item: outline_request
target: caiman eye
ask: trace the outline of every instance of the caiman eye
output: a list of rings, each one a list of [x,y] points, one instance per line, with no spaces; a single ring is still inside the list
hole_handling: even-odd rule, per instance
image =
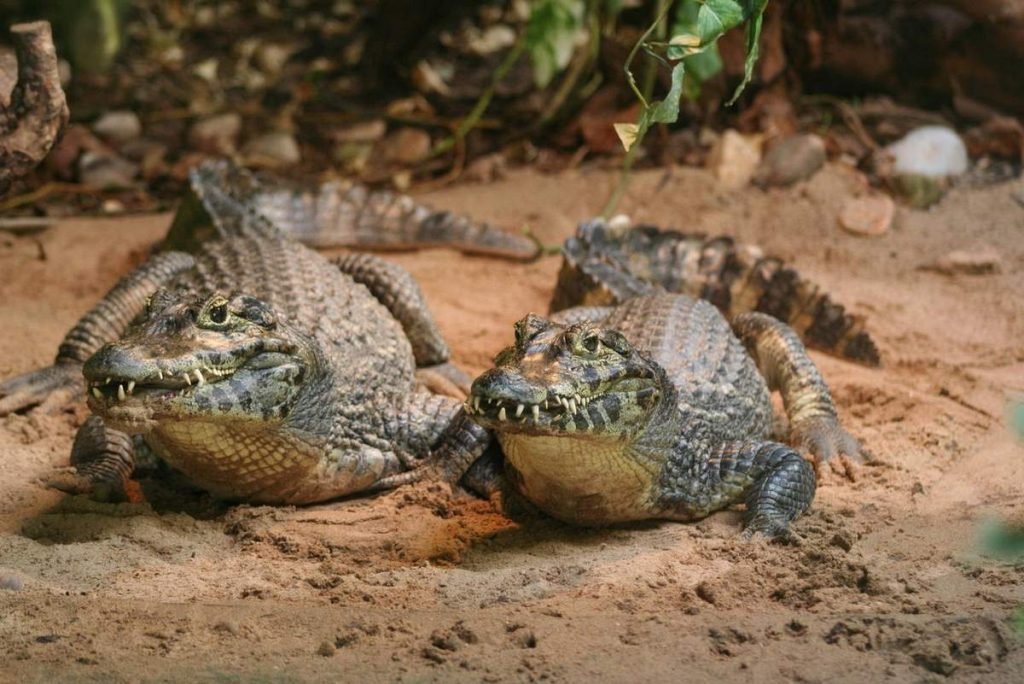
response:
[[[598,335],[595,333],[590,333],[583,338],[581,342],[582,347],[589,353],[596,353],[600,346],[600,341]]]
[[[209,317],[212,322],[216,324],[223,324],[227,319],[228,316],[227,303],[222,303],[212,307],[209,311]]]

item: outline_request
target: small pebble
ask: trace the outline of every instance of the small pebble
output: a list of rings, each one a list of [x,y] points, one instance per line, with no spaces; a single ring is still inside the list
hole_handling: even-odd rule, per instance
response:
[[[761,157],[760,141],[756,138],[744,136],[732,129],[725,131],[716,141],[708,156],[706,165],[724,190],[735,190],[744,187],[749,183],[758,167]]]
[[[840,225],[848,231],[859,235],[872,236],[884,235],[890,229],[894,216],[895,206],[893,200],[886,195],[870,195],[847,200],[840,213],[839,218]]]
[[[753,179],[755,184],[763,186],[787,186],[811,177],[823,166],[826,160],[826,151],[824,142],[819,136],[812,134],[802,134],[787,137],[773,144],[764,157]]]
[[[96,134],[109,141],[119,144],[138,138],[142,131],[142,126],[138,116],[134,112],[126,110],[117,110],[104,113],[93,124],[92,129]]]
[[[317,654],[324,657],[328,657],[333,656],[336,651],[336,648],[332,642],[328,641],[323,641],[320,645],[317,650]]]
[[[286,132],[278,131],[262,135],[247,142],[242,150],[247,162],[254,165],[270,167],[274,167],[295,164],[301,160],[301,153],[298,143],[293,135]]]
[[[894,159],[892,173],[899,175],[904,174],[919,175],[931,177],[948,177],[957,176],[965,172],[968,166],[968,157],[966,148],[962,140],[954,130],[941,126],[924,126],[912,131],[898,141],[888,146],[886,150]]]
[[[382,140],[379,146],[379,152],[386,161],[396,164],[411,166],[423,160],[429,155],[431,148],[431,139],[428,133],[420,129],[409,127],[399,129]]]

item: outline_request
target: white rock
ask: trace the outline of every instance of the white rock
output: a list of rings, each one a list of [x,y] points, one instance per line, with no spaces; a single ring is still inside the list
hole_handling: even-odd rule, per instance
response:
[[[879,194],[848,199],[840,212],[839,219],[840,225],[845,229],[855,234],[869,236],[877,236],[885,234],[890,228],[893,220],[895,208],[894,202],[888,195]]]
[[[761,154],[760,138],[746,137],[734,130],[725,130],[715,143],[708,157],[706,165],[722,187],[729,190],[740,189],[749,183],[759,165]]]
[[[894,157],[893,173],[898,174],[913,174],[931,177],[948,177],[960,175],[968,169],[968,157],[965,145],[956,132],[949,128],[941,126],[926,126],[913,130],[900,140],[888,146],[885,150]]]
[[[140,119],[134,112],[126,110],[115,110],[106,112],[95,121],[92,128],[97,135],[113,143],[123,143],[138,138],[142,130]]]
[[[113,154],[89,151],[85,151],[78,159],[78,176],[81,183],[88,186],[99,189],[112,188],[127,188],[132,186],[133,182],[139,171],[139,166]]]
[[[247,162],[252,165],[272,167],[298,163],[301,159],[301,152],[295,137],[287,132],[277,131],[262,135],[247,142],[243,148],[242,152]]]

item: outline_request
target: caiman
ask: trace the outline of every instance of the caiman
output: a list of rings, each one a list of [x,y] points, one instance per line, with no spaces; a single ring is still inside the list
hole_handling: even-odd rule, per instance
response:
[[[797,449],[804,449],[823,461],[838,455],[857,458],[860,446],[841,428],[827,386],[792,328],[758,311],[735,315],[731,326],[711,303],[678,294],[656,294],[631,298],[616,307],[576,307],[545,318],[531,314],[515,324],[515,343],[498,354],[494,366],[475,380],[465,409],[481,425],[494,430],[504,453],[504,472],[477,464],[479,487],[498,491],[503,475],[514,491],[548,514],[573,524],[600,525],[645,519],[695,520],[732,504],[745,503],[744,534],[789,537],[789,523],[810,505],[816,488],[815,470]],[[787,413],[791,446],[772,440],[773,418],[770,390],[780,391]]]
[[[256,176],[223,162],[208,162],[193,170],[190,179],[193,196],[179,214],[167,241],[190,251],[160,251],[122,280],[70,330],[61,345],[53,366],[0,382],[0,415],[29,407],[57,394],[81,392],[84,384],[91,415],[77,434],[71,454],[78,473],[60,485],[72,491],[118,490],[133,472],[136,449],[147,448],[218,498],[270,503],[310,503],[387,485],[396,475],[415,467],[429,454],[461,461],[483,451],[490,438],[485,430],[464,416],[458,399],[424,390],[416,374],[429,386],[449,387],[467,379],[447,364],[448,349],[413,278],[398,266],[368,254],[350,254],[331,261],[282,234],[274,222],[311,237],[334,231],[330,241],[402,243],[447,242],[490,250],[530,253],[533,244],[387,193],[326,186],[313,195],[265,187]]]

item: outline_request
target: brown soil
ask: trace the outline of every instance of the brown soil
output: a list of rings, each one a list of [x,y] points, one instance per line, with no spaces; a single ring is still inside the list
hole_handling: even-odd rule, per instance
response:
[[[815,353],[849,428],[875,457],[852,482],[831,475],[822,483],[812,512],[795,524],[804,543],[786,547],[737,539],[739,513],[726,511],[697,524],[653,523],[603,530],[578,530],[544,518],[513,525],[483,502],[409,490],[300,509],[240,506],[228,509],[188,508],[171,496],[152,508],[145,504],[100,505],[47,490],[42,482],[65,461],[84,408],[0,418],[0,588],[0,633],[0,681],[209,681],[390,680],[848,681],[911,680],[1024,681],[1024,647],[1010,619],[1024,599],[1024,565],[1001,564],[978,555],[977,532],[985,516],[1024,519],[1024,453],[1005,425],[1008,401],[1024,384],[1024,210],[1012,199],[1024,183],[955,191],[930,213],[899,209],[894,230],[878,240],[853,237],[837,228],[836,215],[857,184],[839,169],[830,168],[795,189],[722,194],[703,171],[677,170],[639,174],[624,207],[635,219],[736,236],[784,257],[868,319],[884,356],[884,368],[872,370]],[[63,332],[166,230],[168,216],[104,221],[70,221],[37,236],[0,237],[0,378],[49,362]],[[559,261],[554,256],[528,266],[434,250],[394,256],[420,279],[461,364],[478,372],[511,336],[511,323],[528,311],[545,311]],[[553,178],[525,171],[493,185],[462,186],[429,195],[430,203],[512,227],[529,224],[548,242],[557,243],[602,202],[612,176],[579,170]],[[1002,254],[1001,273],[950,277],[918,268],[950,251],[989,243]]]

